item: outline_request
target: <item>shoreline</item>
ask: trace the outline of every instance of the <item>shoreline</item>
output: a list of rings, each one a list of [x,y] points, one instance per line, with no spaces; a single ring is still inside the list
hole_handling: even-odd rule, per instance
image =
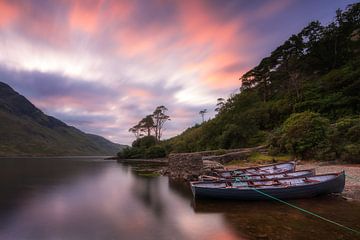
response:
[[[346,175],[346,179],[345,186],[344,190],[341,195],[345,199],[351,201],[360,201],[360,164],[355,164],[339,163],[341,164],[334,163],[318,162],[308,161],[310,162],[304,161],[300,161],[296,166],[296,170],[300,170],[315,169],[316,174],[320,174],[340,172],[344,170]],[[226,165],[226,169],[234,169],[244,167],[248,167],[248,162],[243,164]]]
[[[305,162],[297,166],[297,170],[301,170],[313,168],[315,169],[317,174],[323,174],[328,173],[345,171],[346,177],[345,186],[344,190],[341,195],[345,199],[351,201],[353,200],[360,201],[360,164],[331,164],[323,165],[323,162],[308,162],[310,163]]]

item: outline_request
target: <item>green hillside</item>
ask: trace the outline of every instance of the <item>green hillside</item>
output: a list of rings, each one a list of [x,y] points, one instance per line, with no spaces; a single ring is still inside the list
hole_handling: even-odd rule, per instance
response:
[[[284,153],[291,153],[304,158],[313,158],[328,159],[341,158],[353,160],[360,159],[360,20],[360,3],[348,6],[344,11],[338,10],[333,22],[326,26],[322,26],[318,21],[312,22],[297,34],[293,35],[256,66],[242,76],[240,91],[219,104],[218,114],[212,119],[202,124],[190,128],[181,134],[162,143],[168,151],[181,152],[187,152],[222,148],[226,149],[253,146],[260,144],[268,144],[270,150],[273,154]]]
[[[73,127],[67,125],[56,118],[46,115],[25,98],[16,92],[7,84],[0,82],[0,156],[31,155],[31,156],[52,155],[113,155],[125,146],[117,144],[111,142],[102,137],[85,133]]]

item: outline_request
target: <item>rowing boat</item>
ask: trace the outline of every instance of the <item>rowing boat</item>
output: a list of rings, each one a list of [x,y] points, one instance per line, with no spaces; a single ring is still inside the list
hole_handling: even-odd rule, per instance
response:
[[[229,170],[215,171],[215,173],[218,177],[227,178],[231,178],[239,176],[248,175],[261,175],[276,174],[289,172],[293,172],[295,169],[295,162],[291,161],[292,162],[280,163],[274,164],[256,167],[247,168],[241,169]]]
[[[284,179],[298,177],[307,177],[314,176],[315,174],[315,169],[310,169],[308,170],[304,170],[291,172],[279,173],[252,175],[243,175],[235,176],[231,178],[214,177],[214,176],[203,175],[198,178],[200,179],[198,180],[207,182],[208,181],[214,182],[223,181],[247,181],[252,180],[250,181],[259,180]]]
[[[284,179],[265,180],[245,181],[233,182],[229,181],[217,182],[191,182],[191,188],[194,198],[211,198],[226,199],[249,200],[268,200],[272,198],[285,199],[310,198],[315,196],[333,193],[340,193],[343,191],[345,183],[345,172],[339,172],[341,173],[326,174],[309,177],[299,177]]]

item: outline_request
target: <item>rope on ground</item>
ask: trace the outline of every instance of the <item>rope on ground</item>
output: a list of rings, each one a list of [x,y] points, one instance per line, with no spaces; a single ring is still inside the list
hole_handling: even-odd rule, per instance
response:
[[[259,190],[255,188],[250,188],[253,190],[267,197],[289,206],[296,209],[308,214],[316,217],[324,221],[331,223],[340,227],[347,230],[360,235],[360,231],[346,226],[342,224],[336,222],[321,216],[317,214],[302,208],[295,205],[282,200],[270,195]]]

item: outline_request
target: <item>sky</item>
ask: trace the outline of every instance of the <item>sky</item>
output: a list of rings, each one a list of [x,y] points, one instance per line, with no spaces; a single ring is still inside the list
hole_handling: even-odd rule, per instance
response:
[[[293,34],[297,33],[312,20],[320,20],[324,25],[332,21],[338,8],[342,9],[355,1],[341,0],[162,0],[0,0],[0,81],[7,83],[47,114],[55,117],[86,132],[100,135],[114,142],[128,144],[134,140],[134,136],[127,130],[145,116],[152,113],[157,106],[162,105],[167,106],[171,121],[166,123],[163,137],[168,138],[177,135],[187,128],[201,121],[200,110],[207,109],[206,119],[213,117],[217,98],[228,98],[230,94],[238,92],[241,85],[239,78]]]

